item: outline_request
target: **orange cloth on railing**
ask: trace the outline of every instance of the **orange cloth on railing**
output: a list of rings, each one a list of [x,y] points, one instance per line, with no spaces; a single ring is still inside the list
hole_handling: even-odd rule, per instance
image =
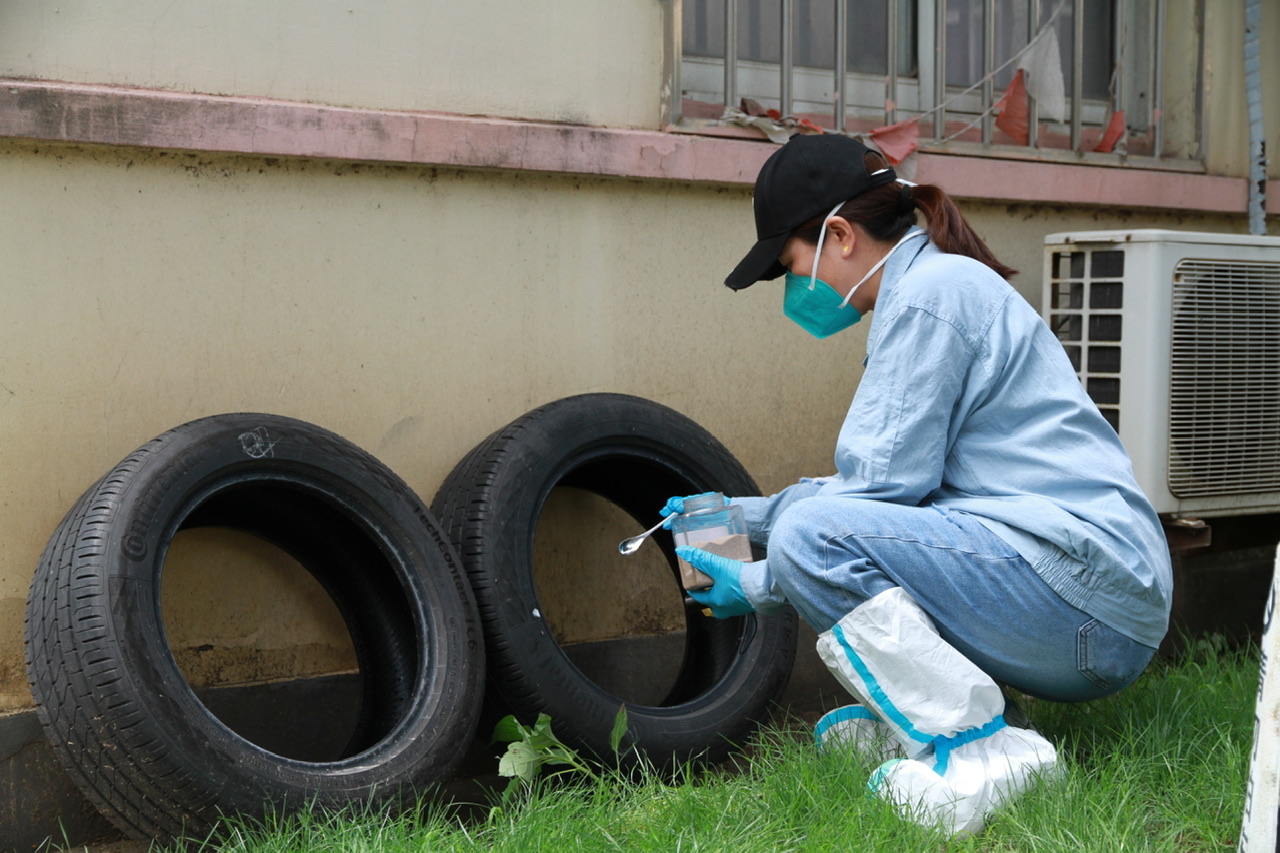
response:
[[[1005,93],[993,106],[998,113],[995,123],[997,127],[1009,136],[1019,145],[1029,145],[1029,109],[1023,69],[1019,68]]]

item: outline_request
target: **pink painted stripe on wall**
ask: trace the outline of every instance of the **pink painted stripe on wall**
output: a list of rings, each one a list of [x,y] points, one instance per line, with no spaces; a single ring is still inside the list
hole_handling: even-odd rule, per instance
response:
[[[577,126],[421,112],[345,108],[285,101],[26,80],[0,80],[0,137],[288,157],[302,157],[703,182],[749,186],[774,145],[761,141],[681,133]],[[1244,213],[1247,199],[1246,179],[1151,170],[921,153],[916,181],[939,184],[956,197],[1003,202],[1053,203],[1165,209],[1219,213]],[[1268,212],[1280,212],[1279,182],[1270,181]]]
[[[934,156],[922,158],[915,180],[920,183],[937,183],[953,196],[1008,201],[1112,206],[1126,208],[1148,208],[1223,213],[1243,213],[1247,210],[1248,192],[1247,179],[1198,174],[1006,159]],[[1276,210],[1280,210],[1280,199],[1271,199]],[[1276,189],[1280,182],[1268,182]]]
[[[768,152],[767,146],[748,140],[727,140],[681,134],[564,125],[430,113],[345,108],[285,101],[32,81],[0,80],[0,136],[103,144],[277,156],[289,156],[702,181],[736,184],[751,183]]]

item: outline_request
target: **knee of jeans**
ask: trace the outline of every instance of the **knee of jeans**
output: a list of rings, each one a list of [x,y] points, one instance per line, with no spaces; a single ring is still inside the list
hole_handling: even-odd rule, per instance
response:
[[[784,589],[793,589],[812,583],[812,579],[820,578],[827,569],[827,560],[824,556],[826,545],[834,534],[823,508],[830,507],[832,499],[815,497],[796,502],[779,516],[770,534],[768,553],[771,571]]]
[[[794,589],[800,579],[811,574],[814,529],[809,522],[809,513],[802,511],[805,500],[791,506],[778,517],[770,534],[767,550],[770,568],[775,578],[785,590]]]

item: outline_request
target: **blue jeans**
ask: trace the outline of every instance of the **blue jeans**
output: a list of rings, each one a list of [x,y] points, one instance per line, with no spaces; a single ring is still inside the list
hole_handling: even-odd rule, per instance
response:
[[[803,619],[820,634],[865,601],[894,586],[902,587],[930,615],[941,637],[994,679],[1029,695],[1057,701],[1083,701],[1110,695],[1137,679],[1156,650],[1136,642],[1063,601],[1013,548],[970,515],[933,507],[914,507],[846,497],[814,497],[796,501],[778,517],[768,541],[768,564],[774,579]]]

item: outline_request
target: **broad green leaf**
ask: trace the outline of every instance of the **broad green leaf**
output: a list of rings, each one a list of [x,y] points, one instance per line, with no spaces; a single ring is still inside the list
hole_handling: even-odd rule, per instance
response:
[[[540,762],[538,753],[523,741],[516,741],[509,744],[506,752],[500,760],[498,773],[505,777],[514,777],[519,778],[527,782],[531,782],[537,774]]]
[[[513,715],[507,715],[497,722],[490,740],[490,744],[501,742],[508,743],[525,739],[526,728],[520,724]]]
[[[578,766],[577,755],[574,751],[564,746],[556,746],[547,749],[543,753],[543,762],[547,764],[556,765],[569,765]]]
[[[563,745],[554,734],[551,728],[551,717],[544,713],[540,713],[536,722],[532,729],[526,729],[525,740],[534,750],[544,750]]]

